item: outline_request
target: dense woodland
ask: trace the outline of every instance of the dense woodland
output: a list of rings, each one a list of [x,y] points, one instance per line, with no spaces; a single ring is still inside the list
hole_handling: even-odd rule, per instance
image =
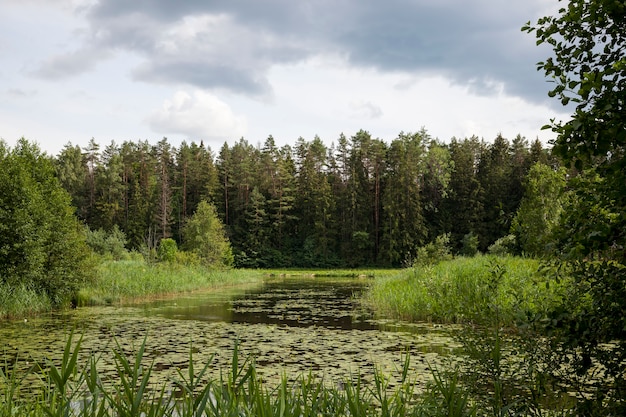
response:
[[[294,266],[401,266],[411,262],[417,248],[447,233],[454,249],[461,250],[463,238],[469,234],[478,237],[479,250],[484,250],[497,239],[509,233],[510,225],[524,192],[523,182],[531,165],[538,161],[548,163],[548,154],[537,139],[531,145],[520,135],[510,141],[499,135],[490,144],[475,137],[441,143],[423,129],[416,133],[400,133],[390,144],[361,130],[349,139],[343,135],[329,148],[317,137],[310,141],[299,138],[293,146],[278,147],[270,135],[262,145],[253,145],[243,138],[232,145],[224,144],[217,154],[200,142],[183,143],[176,149],[165,138],[155,144],[142,141],[102,146],[93,139],[84,147],[68,144],[55,159],[58,179],[71,196],[78,215],[91,229],[110,231],[117,225],[126,235],[130,249],[155,248],[162,238],[172,238],[182,244],[181,229],[203,199],[214,203],[225,226],[233,248],[236,267]]]
[[[533,292],[556,295],[537,312],[519,309],[526,293],[513,294],[517,325],[512,330],[530,344],[521,347],[523,372],[532,400],[565,391],[580,390],[572,410],[555,410],[555,415],[606,416],[626,415],[626,59],[626,3],[622,0],[571,0],[554,16],[546,16],[521,28],[552,48],[552,55],[536,65],[554,85],[548,94],[573,110],[571,120],[546,125],[557,135],[549,152],[519,136],[510,141],[500,136],[487,143],[474,137],[442,143],[422,132],[400,135],[388,144],[361,130],[349,138],[342,136],[329,148],[318,138],[278,148],[271,137],[257,147],[243,139],[214,153],[200,142],[173,147],[165,138],[154,145],[144,141],[101,146],[93,139],[86,147],[67,145],[55,159],[47,156],[23,138],[13,150],[0,140],[0,304],[17,299],[23,312],[42,294],[61,307],[83,286],[93,258],[82,226],[73,214],[70,199],[80,220],[92,230],[125,235],[129,249],[153,249],[183,242],[198,229],[206,248],[223,225],[213,222],[216,210],[227,231],[236,266],[414,266],[414,257],[431,242],[449,242],[455,252],[467,255],[468,246],[485,252],[495,241],[508,241],[527,254],[543,258],[540,275],[544,285],[532,280]],[[506,415],[517,411],[519,389],[511,403],[503,402],[501,376],[507,372],[500,339],[502,310],[492,296],[510,272],[496,262],[479,268],[489,270],[484,282],[473,281],[478,288],[488,288],[481,312],[495,323],[470,345],[488,366],[477,374],[492,383],[493,402],[489,404],[490,414]],[[434,283],[429,269],[409,268],[395,281],[404,290]],[[436,384],[450,388],[452,404],[463,412],[468,399],[455,390],[457,380]],[[536,409],[520,409],[519,415],[546,415],[541,402]],[[416,285],[410,278],[426,272],[427,283]],[[462,277],[468,273],[458,269],[450,274]],[[456,259],[463,270],[467,258]]]

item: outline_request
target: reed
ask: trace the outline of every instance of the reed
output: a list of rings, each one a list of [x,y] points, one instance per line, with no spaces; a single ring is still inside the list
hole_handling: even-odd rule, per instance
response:
[[[410,268],[402,271],[391,277],[376,280],[364,297],[366,302],[376,310],[384,314],[415,321],[431,321],[447,323],[484,323],[488,321],[492,305],[498,304],[504,325],[512,325],[519,320],[545,311],[559,301],[557,286],[539,272],[540,261],[517,257],[476,256],[471,258],[461,257],[431,266]],[[503,270],[502,279],[495,285],[491,279],[493,268],[497,266]]]
[[[181,293],[227,285],[235,285],[260,281],[263,277],[263,273],[255,270],[212,269],[199,265],[182,265],[174,263],[163,263],[149,264],[141,260],[128,260],[124,261],[105,261],[100,264],[97,270],[96,278],[82,287],[78,293],[76,302],[77,306],[101,305],[128,302],[168,294]]]
[[[0,283],[0,319],[14,318],[33,315],[52,310],[52,303],[47,295],[29,288],[23,285],[14,286],[10,286],[6,284]]]
[[[365,385],[358,376],[330,385],[310,374],[300,376],[293,382],[285,375],[275,387],[268,387],[257,375],[253,358],[241,359],[237,343],[233,350],[230,369],[223,370],[218,378],[206,380],[211,361],[197,365],[190,350],[188,367],[169,380],[154,384],[150,383],[153,366],[144,360],[145,340],[133,355],[127,356],[119,345],[114,348],[116,374],[107,380],[98,374],[97,358],[90,355],[82,365],[79,355],[81,340],[74,342],[74,336],[70,335],[62,358],[57,358],[29,371],[42,382],[35,391],[22,389],[24,378],[4,369],[0,372],[0,416],[99,416],[178,416],[182,417],[255,416],[277,417],[328,416],[475,416],[475,411],[465,400],[466,393],[458,386],[440,382],[431,386],[425,395],[418,395],[413,381],[408,372],[409,367],[408,356],[404,364],[400,387],[390,388],[387,376],[377,371],[373,385]],[[456,401],[452,396],[461,396]]]

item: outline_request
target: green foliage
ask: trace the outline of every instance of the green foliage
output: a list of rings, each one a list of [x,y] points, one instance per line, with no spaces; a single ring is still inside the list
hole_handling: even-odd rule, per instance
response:
[[[520,245],[523,252],[532,256],[544,256],[554,251],[554,240],[553,231],[560,222],[564,204],[567,197],[565,192],[566,182],[566,174],[564,169],[555,170],[545,164],[537,163],[531,167],[525,182],[526,191],[519,208],[512,223],[511,229]]]
[[[312,267],[379,265],[399,267],[419,247],[428,244],[441,234],[450,233],[450,244],[454,252],[462,250],[462,238],[471,231],[479,236],[479,249],[483,250],[507,230],[521,198],[521,181],[533,160],[547,160],[539,142],[529,151],[527,141],[519,135],[511,142],[499,135],[491,145],[474,137],[445,144],[433,139],[424,128],[414,133],[401,133],[388,143],[361,130],[349,138],[340,135],[337,146],[326,146],[318,136],[310,141],[300,138],[294,147],[278,148],[270,135],[260,148],[242,138],[231,146],[224,144],[216,158],[202,143],[184,143],[176,150],[165,138],[153,145],[143,141],[100,146],[93,138],[84,149],[68,144],[58,156],[55,166],[59,180],[70,194],[79,216],[92,230],[112,230],[116,224],[126,236],[128,249],[140,251],[153,261],[159,239],[172,237],[183,250],[186,244],[183,228],[203,200],[212,202],[228,236],[238,266],[251,267],[291,266]]]
[[[201,259],[194,253],[190,252],[182,251],[177,251],[175,254],[174,262],[180,265],[192,267],[200,266],[202,263]]]
[[[537,66],[555,82],[549,96],[558,98],[563,105],[575,104],[574,113],[568,122],[553,122],[546,126],[558,134],[552,151],[571,163],[582,175],[569,183],[573,190],[571,201],[565,207],[563,219],[558,231],[558,242],[562,260],[557,271],[573,282],[562,307],[549,315],[553,347],[562,363],[567,363],[578,377],[588,376],[595,365],[604,371],[604,377],[580,400],[577,412],[581,415],[622,415],[626,413],[625,379],[626,337],[623,320],[626,303],[624,291],[626,256],[626,135],[626,65],[624,54],[626,48],[626,4],[619,0],[572,0],[554,16],[543,17],[533,26],[529,23],[522,29],[536,34],[538,44],[546,43],[552,47],[552,55]]]
[[[88,252],[83,231],[74,215],[69,196],[62,188],[54,175],[54,169],[51,159],[41,152],[37,146],[22,138],[14,149],[9,150],[4,142],[0,142],[0,284],[6,288],[15,288],[22,286],[49,298],[53,305],[59,306],[69,303],[81,283],[90,275],[89,266],[87,262]]]
[[[477,235],[472,232],[468,232],[463,238],[462,243],[462,247],[459,253],[464,256],[475,256],[478,252],[479,243],[479,239],[478,235]]]
[[[576,107],[571,119],[567,123],[553,122],[549,127],[558,134],[553,152],[576,161],[579,168],[597,164],[614,172],[623,167],[623,148],[626,141],[626,99],[626,62],[623,57],[626,41],[626,5],[621,0],[572,0],[554,16],[543,17],[532,27],[529,21],[522,29],[537,36],[537,44],[548,44],[552,49],[552,56],[537,65],[554,84],[554,88],[547,94],[560,100],[563,105],[574,103]]]
[[[159,261],[164,262],[175,262],[177,257],[178,251],[178,247],[176,241],[170,238],[161,239],[157,251],[157,256]]]
[[[536,260],[510,257],[496,258],[488,256],[478,256],[473,258],[463,257],[439,263],[433,266],[406,269],[395,277],[377,280],[365,298],[378,310],[397,317],[413,320],[431,320],[441,322],[459,322],[488,323],[492,320],[491,305],[496,302],[500,307],[501,322],[510,327],[536,314],[545,314],[559,302],[558,286],[550,282],[548,278],[538,273],[539,262]],[[489,266],[494,259],[506,268],[507,274],[496,287],[490,284],[490,271]]]
[[[450,234],[442,234],[436,238],[434,242],[429,243],[426,245],[418,248],[416,254],[415,259],[412,264],[412,266],[420,266],[433,265],[443,261],[452,259],[451,249],[449,245],[450,241]]]
[[[86,243],[94,252],[102,256],[116,260],[121,260],[129,258],[129,254],[125,246],[127,242],[125,234],[121,231],[117,225],[114,225],[112,229],[109,233],[102,229],[92,231],[87,228],[86,233]]]
[[[387,156],[387,162],[389,173],[387,180],[389,186],[384,188],[382,193],[384,234],[382,238],[382,257],[389,265],[398,266],[403,262],[407,262],[406,258],[414,255],[415,248],[423,245],[426,241],[427,228],[424,219],[424,210],[420,186],[420,181],[415,180],[420,178],[425,154],[425,142],[430,138],[424,130],[416,133],[402,133],[390,144]],[[433,195],[437,195],[437,189],[441,190],[441,186],[447,183],[446,173],[442,171],[441,175],[437,175],[433,172],[429,182],[433,188],[431,191]],[[433,169],[437,162],[445,165],[445,157],[440,155],[439,161],[433,156],[432,161]]]
[[[215,207],[211,204],[205,201],[201,201],[198,206],[196,213],[188,220],[183,229],[184,243],[184,249],[196,254],[206,265],[217,266],[231,266],[233,263],[233,256],[230,244],[225,234],[223,226],[217,215]]]
[[[518,251],[517,248],[518,244],[517,241],[517,237],[513,234],[509,234],[496,240],[493,244],[488,247],[488,253],[492,255],[499,256],[515,255]]]

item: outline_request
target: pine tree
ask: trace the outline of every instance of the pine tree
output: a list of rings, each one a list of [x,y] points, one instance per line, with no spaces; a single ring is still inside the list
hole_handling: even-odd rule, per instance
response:
[[[383,259],[385,263],[396,266],[409,261],[415,254],[417,248],[425,243],[427,235],[422,198],[423,176],[422,168],[425,155],[425,142],[428,138],[423,131],[412,134],[401,133],[390,144],[387,158],[388,168],[386,181],[387,185],[383,196],[384,224]]]
[[[454,166],[450,180],[450,191],[445,201],[445,216],[446,228],[451,234],[451,241],[453,246],[457,251],[461,249],[463,237],[469,233],[473,233],[477,235],[480,228],[483,215],[483,189],[478,177],[478,167],[485,151],[485,145],[477,137],[473,137],[460,140],[453,138],[449,146],[451,160]]]
[[[155,217],[157,234],[156,237],[157,241],[171,237],[171,228],[173,205],[173,194],[172,190],[173,178],[173,160],[172,149],[166,138],[163,138],[156,146],[153,151],[157,162],[157,169],[158,199],[156,205]]]

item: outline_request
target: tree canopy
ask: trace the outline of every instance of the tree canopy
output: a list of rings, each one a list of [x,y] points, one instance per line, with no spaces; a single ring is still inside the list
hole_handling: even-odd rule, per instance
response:
[[[254,146],[243,138],[233,144],[224,144],[217,155],[201,143],[183,143],[176,149],[164,138],[153,146],[144,141],[109,145],[103,148],[93,139],[85,149],[67,144],[55,161],[58,178],[71,195],[79,216],[92,230],[112,231],[117,225],[127,238],[129,249],[154,249],[163,238],[173,238],[181,249],[185,247],[184,227],[203,201],[211,202],[230,242],[236,267],[266,267],[401,266],[415,259],[417,249],[450,232],[450,244],[456,252],[462,250],[464,237],[471,232],[478,239],[479,249],[484,251],[499,238],[506,235],[522,197],[522,181],[534,159],[545,158],[545,152],[537,140],[531,148],[522,136],[509,140],[500,135],[491,143],[477,138],[453,139],[449,145],[433,139],[424,128],[414,133],[401,133],[388,143],[361,129],[350,137],[342,135],[329,147],[318,137],[310,141],[301,138],[292,146],[277,147],[271,135],[262,145]]]
[[[231,266],[233,262],[233,257],[230,243],[225,234],[222,223],[219,219],[215,207],[203,199],[198,205],[195,213],[185,224],[183,229],[184,243],[184,249],[197,255],[206,264],[212,266]]]
[[[70,301],[80,282],[88,276],[87,259],[87,250],[82,226],[75,217],[69,194],[62,188],[55,175],[52,159],[42,153],[37,146],[21,138],[12,150],[4,142],[0,142],[0,284],[17,287],[24,286],[48,297],[53,305],[61,305]]]
[[[580,415],[624,415],[626,410],[626,249],[626,3],[622,0],[569,0],[556,15],[540,18],[535,25],[527,24],[522,30],[536,34],[538,44],[547,44],[552,47],[553,55],[537,65],[555,84],[549,95],[558,98],[564,106],[575,106],[571,119],[565,123],[552,121],[549,126],[557,135],[552,151],[571,163],[579,175],[569,182],[573,195],[565,209],[560,233],[561,253],[566,262],[560,265],[573,278],[565,307],[551,316],[552,330],[558,335],[563,361],[574,365],[577,375],[583,375],[594,366],[600,366],[604,373],[604,379],[595,392],[579,404]]]

